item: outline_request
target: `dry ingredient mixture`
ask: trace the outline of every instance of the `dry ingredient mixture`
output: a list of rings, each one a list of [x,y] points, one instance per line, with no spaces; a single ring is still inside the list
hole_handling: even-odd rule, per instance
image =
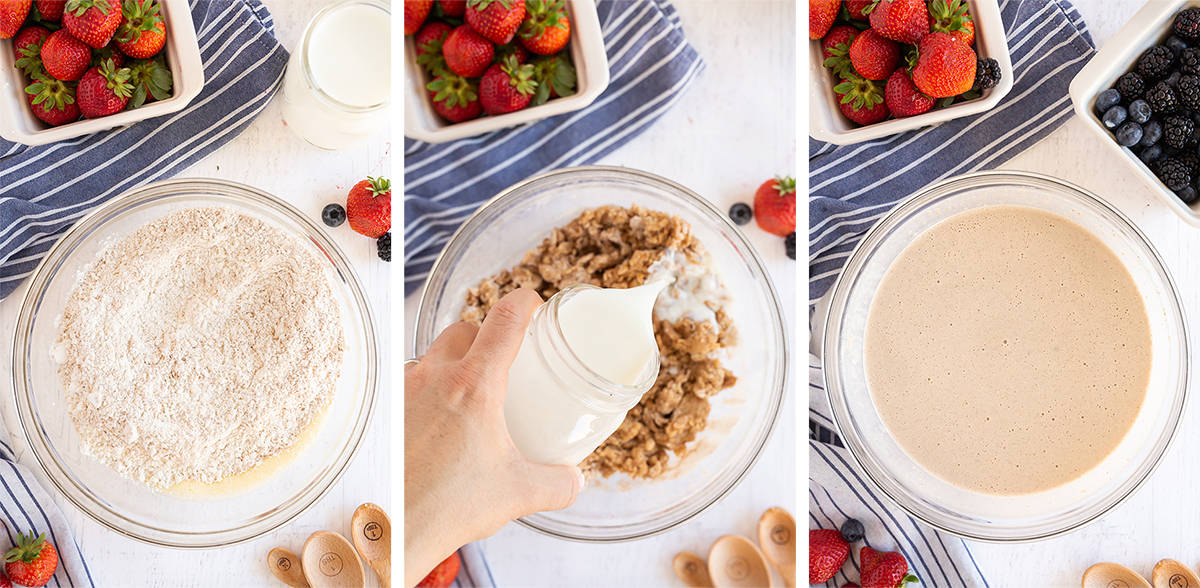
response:
[[[620,472],[635,478],[655,478],[666,471],[671,455],[685,456],[688,445],[707,424],[710,407],[709,397],[735,384],[737,378],[721,364],[717,352],[736,343],[736,332],[731,320],[718,302],[707,302],[713,320],[698,320],[692,316],[673,316],[668,320],[656,309],[654,326],[662,364],[656,382],[628,414],[620,427],[579,466],[587,473],[607,476]],[[565,225],[555,229],[515,267],[501,271],[468,291],[461,319],[477,324],[503,295],[520,287],[535,289],[546,299],[571,284],[585,283],[607,288],[627,288],[642,285],[660,260],[674,261],[679,253],[698,263],[706,256],[702,245],[692,236],[689,225],[680,218],[634,205],[630,208],[607,206],[589,210]]]
[[[188,480],[211,484],[250,469],[293,445],[301,434],[330,405],[343,361],[344,343],[340,312],[318,259],[295,239],[261,221],[227,208],[194,208],[177,211],[147,224],[104,250],[82,276],[65,307],[53,352],[82,450],[123,475],[160,490]]]

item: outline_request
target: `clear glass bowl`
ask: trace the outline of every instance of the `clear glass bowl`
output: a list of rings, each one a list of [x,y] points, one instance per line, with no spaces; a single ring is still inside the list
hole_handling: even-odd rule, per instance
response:
[[[1022,172],[981,172],[952,179],[929,187],[897,206],[871,229],[851,255],[833,290],[822,344],[826,388],[839,434],[865,474],[890,498],[915,517],[936,528],[970,539],[1001,542],[1031,541],[1069,532],[1103,515],[1133,493],[1151,474],[1176,432],[1184,405],[1188,380],[1188,338],[1182,308],[1173,281],[1153,247],[1126,217],[1096,196],[1054,178]],[[1153,349],[1152,370],[1146,399],[1130,432],[1109,457],[1076,481],[1045,492],[1016,496],[997,496],[972,492],[949,484],[920,467],[891,436],[877,412],[868,389],[863,360],[863,337],[869,308],[880,281],[897,256],[921,233],[947,218],[967,210],[990,205],[1032,206],[1073,220],[1102,240],[1124,263],[1138,285],[1150,320]]]
[[[755,463],[775,425],[786,388],[786,365],[789,355],[786,330],[775,291],[757,253],[724,213],[685,187],[646,172],[614,167],[579,167],[554,171],[517,183],[490,200],[456,232],[434,264],[421,297],[415,334],[415,352],[424,353],[440,330],[458,320],[466,291],[484,278],[519,262],[525,252],[538,245],[552,229],[568,222],[584,210],[604,205],[638,205],[682,217],[708,250],[734,300],[728,309],[739,331],[739,341],[725,365],[738,376],[738,384],[714,397],[708,428],[692,444],[693,450],[666,475],[651,481],[615,476],[590,482],[571,508],[524,517],[519,522],[538,531],[564,539],[601,542],[631,540],[662,532],[691,519],[731,491]]]
[[[181,548],[207,548],[242,542],[281,526],[315,503],[339,478],[358,448],[374,408],[378,367],[375,329],[369,304],[348,261],[321,227],[281,199],[251,187],[213,179],[183,179],[155,183],[129,191],[105,204],[78,222],[52,247],[32,277],[17,320],[13,349],[13,380],[19,422],[35,458],[58,491],[93,519],[126,536],[153,544]],[[101,250],[150,221],[180,209],[200,206],[224,206],[260,219],[305,243],[321,259],[327,261],[327,275],[341,311],[346,342],[345,367],[334,398],[311,438],[299,444],[269,472],[249,482],[231,485],[219,491],[189,494],[161,493],[126,478],[79,450],[79,440],[67,409],[50,350],[57,335],[56,322],[79,276]]]

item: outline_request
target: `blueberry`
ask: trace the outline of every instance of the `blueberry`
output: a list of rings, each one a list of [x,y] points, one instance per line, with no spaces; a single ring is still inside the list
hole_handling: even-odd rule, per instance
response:
[[[325,224],[330,227],[336,227],[341,225],[346,219],[346,211],[341,205],[334,203],[325,206],[322,211],[322,219]]]
[[[790,259],[795,260],[796,258],[796,233],[792,231],[785,239],[785,252]]]
[[[857,520],[852,518],[846,520],[841,527],[841,534],[843,539],[849,543],[853,543],[862,540],[865,535],[865,530],[863,524]]]
[[[1185,204],[1191,204],[1197,200],[1198,193],[1195,187],[1190,185],[1175,193]]]
[[[1180,78],[1181,80],[1182,75],[1179,71],[1175,71],[1168,76],[1164,81],[1173,88],[1177,88]]]
[[[1107,111],[1121,102],[1121,93],[1115,89],[1111,88],[1100,93],[1096,99],[1095,106],[1097,111],[1102,113]]]
[[[1174,35],[1170,35],[1164,43],[1165,46],[1170,49],[1178,57],[1183,50],[1188,48],[1187,42]]]
[[[1105,126],[1110,129],[1114,129],[1123,122],[1124,122],[1127,116],[1127,111],[1124,107],[1117,105],[1106,110],[1102,116],[1102,120]]]
[[[1127,147],[1131,147],[1137,144],[1141,139],[1143,135],[1143,130],[1141,126],[1135,122],[1126,122],[1116,130],[1115,135],[1117,142],[1121,145]]]
[[[753,217],[753,212],[751,207],[744,203],[739,202],[734,204],[733,204],[729,210],[729,216],[734,223],[738,225],[746,225]]]
[[[1139,124],[1144,124],[1149,121],[1152,115],[1152,109],[1145,100],[1139,99],[1133,101],[1128,108],[1128,113],[1131,120]]]
[[[1143,126],[1143,135],[1139,145],[1142,147],[1150,147],[1158,143],[1162,136],[1162,127],[1160,122],[1156,120],[1151,120]]]
[[[1163,156],[1163,152],[1161,146],[1157,145],[1153,145],[1142,150],[1138,155],[1139,159],[1148,165],[1152,164]]]

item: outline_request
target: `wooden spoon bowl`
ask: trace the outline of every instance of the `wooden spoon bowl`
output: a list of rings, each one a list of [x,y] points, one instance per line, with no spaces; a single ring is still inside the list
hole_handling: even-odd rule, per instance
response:
[[[761,552],[751,541],[739,535],[726,535],[717,539],[711,547],[708,558],[708,566],[709,574],[716,588],[770,588],[773,584],[766,560]]]
[[[776,568],[788,586],[795,586],[796,569],[796,526],[794,518],[787,510],[779,507],[771,507],[761,516],[758,526],[758,541],[763,553],[768,561]]]
[[[361,562],[353,545],[345,538],[336,532],[328,531],[319,531],[314,533],[306,540],[301,559],[304,576],[312,588],[363,588],[365,584],[365,575]]]
[[[1152,580],[1154,588],[1200,588],[1200,577],[1188,567],[1173,559],[1163,559],[1156,564],[1153,570]]]
[[[1106,562],[1094,564],[1085,571],[1082,578],[1082,588],[1152,588],[1151,584],[1143,577],[1132,570],[1120,564]]]
[[[704,560],[694,553],[688,552],[680,552],[673,559],[674,570],[678,578],[689,588],[713,588],[713,583]]]
[[[378,577],[383,588],[390,588],[391,584],[390,562],[391,550],[391,530],[390,519],[380,506],[372,503],[365,503],[357,508],[353,515],[351,524],[353,542],[362,558],[366,560]]]
[[[268,567],[276,578],[293,588],[310,588],[309,584],[303,573],[300,557],[286,548],[276,547],[269,552],[267,558]]]

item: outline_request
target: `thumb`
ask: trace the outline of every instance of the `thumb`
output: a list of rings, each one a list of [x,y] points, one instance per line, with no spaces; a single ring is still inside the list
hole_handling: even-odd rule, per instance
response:
[[[582,488],[585,479],[577,466],[549,465],[526,462],[518,474],[523,488],[521,504],[522,516],[542,511],[562,509],[572,505]]]

